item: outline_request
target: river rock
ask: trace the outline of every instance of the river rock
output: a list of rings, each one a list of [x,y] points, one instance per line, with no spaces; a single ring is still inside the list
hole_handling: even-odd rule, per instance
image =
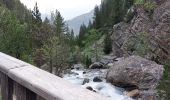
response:
[[[103,64],[99,62],[96,62],[92,64],[88,67],[91,69],[103,69],[104,67],[104,65]]]
[[[73,68],[78,70],[83,69],[84,69],[84,66],[81,64],[77,64],[73,65]]]
[[[133,98],[138,96],[140,93],[141,92],[137,89],[130,91],[126,93],[127,96],[132,97],[133,97]]]
[[[91,91],[93,91],[93,88],[91,86],[89,86],[87,87],[85,88]]]
[[[85,83],[89,83],[90,79],[86,78],[85,78],[82,85],[87,84]]]
[[[93,82],[103,82],[101,81],[103,80],[98,77],[94,77],[93,80]]]
[[[153,88],[154,89],[159,81],[163,74],[164,69],[162,65],[159,65],[152,61],[150,61],[141,57],[137,56],[131,56],[127,58],[123,58],[117,62],[109,69],[107,74],[107,78],[106,78],[108,82],[110,82],[115,85],[124,88],[130,88],[144,89],[149,89]]]

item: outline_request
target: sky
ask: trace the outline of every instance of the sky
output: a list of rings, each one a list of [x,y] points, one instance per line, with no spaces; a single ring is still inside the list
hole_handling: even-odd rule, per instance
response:
[[[43,16],[44,15],[50,15],[50,12],[55,12],[56,8],[60,12],[65,19],[66,20],[68,20],[80,15],[88,12],[92,10],[96,5],[100,5],[101,1],[102,0],[19,0],[27,6],[27,8],[32,9],[33,9],[36,1],[38,4],[39,9]]]

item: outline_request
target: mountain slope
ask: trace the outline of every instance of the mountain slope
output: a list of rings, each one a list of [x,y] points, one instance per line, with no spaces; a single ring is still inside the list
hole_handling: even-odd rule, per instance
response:
[[[90,20],[91,20],[92,22],[93,18],[94,11],[93,10],[91,11],[90,12],[76,17],[71,20],[66,21],[66,22],[71,30],[72,28],[76,36],[77,35],[79,34],[80,27],[83,23],[87,26]]]

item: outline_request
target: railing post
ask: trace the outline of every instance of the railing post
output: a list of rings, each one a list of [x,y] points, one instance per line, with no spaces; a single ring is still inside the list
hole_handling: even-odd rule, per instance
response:
[[[6,75],[1,72],[0,71],[0,76],[1,88],[1,92],[2,100],[12,100],[13,90],[13,80],[12,80]]]
[[[26,88],[25,88],[19,84],[15,82],[14,83],[14,100],[26,100]]]
[[[28,89],[26,89],[26,100],[36,100],[36,94]]]
[[[38,95],[36,100],[46,100],[40,96],[39,97]]]

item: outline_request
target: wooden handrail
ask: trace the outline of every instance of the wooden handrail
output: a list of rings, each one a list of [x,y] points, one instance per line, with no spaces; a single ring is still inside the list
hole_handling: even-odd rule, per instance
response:
[[[38,68],[34,66],[17,59],[14,58],[2,53],[0,53],[0,70],[1,86],[1,90],[2,100],[110,100],[106,97],[104,97],[98,94],[83,88],[80,86],[75,85],[65,80]]]

